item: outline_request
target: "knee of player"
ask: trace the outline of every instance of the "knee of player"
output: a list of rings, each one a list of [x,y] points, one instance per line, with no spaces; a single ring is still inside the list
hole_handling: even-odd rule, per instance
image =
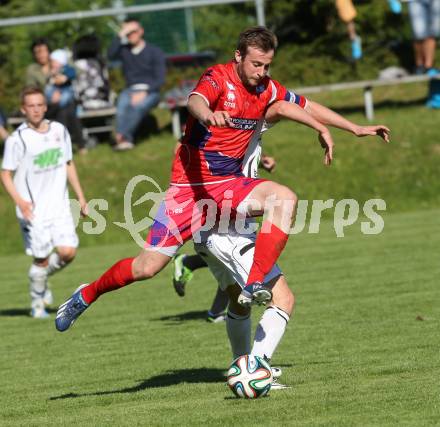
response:
[[[295,298],[293,292],[289,289],[287,285],[275,290],[274,288],[272,304],[278,307],[284,311],[290,316],[293,311],[295,302]]]
[[[66,249],[62,250],[64,251],[59,251],[59,256],[62,262],[66,264],[72,262],[76,255],[76,248],[70,248]]]
[[[288,312],[289,316],[293,311],[295,303],[295,297],[292,291],[289,288],[289,292],[286,293],[285,297],[286,311]]]
[[[277,192],[278,207],[277,205],[274,209],[287,214],[291,215],[295,212],[298,199],[297,195],[291,190],[287,187],[281,185]]]
[[[156,272],[152,267],[151,265],[145,264],[137,265],[133,264],[133,273],[134,277],[138,280],[144,280],[153,278],[155,276]]]
[[[134,275],[136,279],[145,280],[153,278],[155,274],[149,267],[146,267],[141,269],[135,270]]]
[[[293,202],[295,204],[297,203],[298,199],[298,198],[295,192],[294,192],[289,188],[285,186],[281,186],[279,193],[279,198],[282,200]]]
[[[135,280],[144,280],[152,278],[167,265],[171,258],[166,255],[164,255],[159,252],[147,250],[142,250],[140,254],[133,260],[132,265],[132,272]]]

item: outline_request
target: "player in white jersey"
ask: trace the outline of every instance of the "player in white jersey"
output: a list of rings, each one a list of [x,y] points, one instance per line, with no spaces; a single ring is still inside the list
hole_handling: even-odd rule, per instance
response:
[[[226,233],[219,233],[217,229],[201,232],[201,243],[194,243],[195,250],[207,264],[217,281],[220,289],[225,290],[229,297],[229,303],[226,321],[227,330],[234,358],[249,353],[270,359],[277,347],[284,333],[294,307],[294,296],[287,285],[286,280],[277,264],[265,278],[265,285],[272,289],[273,298],[269,306],[264,312],[257,326],[253,344],[251,350],[251,333],[250,310],[237,303],[237,298],[246,283],[253,259],[255,234],[244,234],[236,230],[235,223],[231,223]],[[333,140],[328,130],[324,124],[334,126],[350,132],[360,137],[370,135],[380,135],[387,143],[389,139],[389,130],[383,126],[359,126],[321,105],[311,101],[303,109],[294,104],[282,101],[270,106],[266,114],[266,122],[260,122],[243,160],[243,172],[245,176],[258,177],[258,165],[261,155],[261,134],[282,117],[299,122],[316,130],[319,134],[319,141],[327,153],[333,149]],[[275,382],[273,389],[286,387]],[[275,373],[279,376],[280,370],[276,369]],[[246,219],[247,226],[252,220]],[[325,160],[326,165],[328,160],[326,155]]]
[[[35,318],[45,318],[49,316],[45,306],[52,304],[52,295],[47,283],[47,277],[69,264],[75,256],[78,240],[70,207],[67,185],[68,180],[80,203],[82,215],[86,214],[87,206],[72,157],[72,146],[68,131],[62,124],[44,119],[47,106],[43,92],[39,88],[29,87],[23,90],[21,98],[21,110],[26,119],[6,140],[2,165],[1,180],[6,190],[16,205],[16,213],[24,239],[26,254],[34,257],[29,272],[31,307],[31,315]]]
[[[217,225],[214,229],[200,232],[200,238],[194,240],[194,248],[204,261],[217,281],[219,289],[227,294],[229,298],[226,319],[226,328],[234,360],[241,355],[250,353],[270,360],[284,333],[294,307],[294,297],[281,270],[276,263],[264,280],[264,284],[272,290],[273,299],[263,314],[256,329],[253,345],[251,349],[251,328],[250,307],[244,307],[236,302],[241,291],[245,287],[252,264],[254,255],[256,232],[246,233],[238,230],[234,220],[229,226],[226,233],[220,232]],[[243,160],[243,175],[257,179],[258,175],[258,168],[262,154],[262,142],[261,135],[268,128],[266,123],[262,120],[258,125]],[[287,388],[277,380],[281,373],[281,369],[272,367],[274,378],[272,390]],[[248,217],[245,221],[245,228],[252,227],[256,220]],[[274,167],[274,161],[270,158],[269,165]]]

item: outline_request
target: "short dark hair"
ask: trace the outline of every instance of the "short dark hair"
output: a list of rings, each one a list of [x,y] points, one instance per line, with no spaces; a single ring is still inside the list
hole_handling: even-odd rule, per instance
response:
[[[135,22],[139,24],[140,26],[140,22],[137,18],[133,17],[128,17],[124,19],[124,23]]]
[[[274,33],[265,27],[261,26],[256,26],[247,29],[240,34],[237,45],[237,49],[240,53],[242,57],[245,57],[247,53],[248,47],[253,47],[258,49],[266,53],[277,48],[278,43],[277,38]]]
[[[44,93],[42,89],[36,86],[27,86],[22,89],[20,97],[21,103],[21,105],[24,105],[26,97],[32,95],[38,94],[42,95],[45,100],[45,96]]]
[[[32,53],[33,53],[36,46],[44,45],[47,46],[47,47],[50,52],[50,46],[48,40],[45,38],[38,38],[34,40],[33,41],[30,49]]]

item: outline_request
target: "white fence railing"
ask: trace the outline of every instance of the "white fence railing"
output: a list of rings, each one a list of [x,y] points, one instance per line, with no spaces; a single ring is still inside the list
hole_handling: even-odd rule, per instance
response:
[[[185,0],[181,1],[171,1],[157,4],[141,5],[100,9],[84,11],[80,11],[42,15],[14,18],[0,19],[0,27],[23,25],[37,24],[49,22],[70,20],[122,15],[172,10],[181,9],[195,8],[203,6],[208,6],[225,4],[244,3],[251,2],[255,3],[256,10],[256,14],[258,25],[265,25],[265,19],[264,4],[265,0]]]
[[[413,83],[422,82],[440,78],[440,76],[416,75],[418,76],[411,76],[389,79],[366,80],[362,81],[349,82],[330,84],[326,84],[317,86],[303,87],[292,89],[293,91],[302,95],[326,92],[354,89],[363,89],[364,95],[365,116],[371,122],[374,118],[374,104],[372,91],[374,87],[399,85]]]

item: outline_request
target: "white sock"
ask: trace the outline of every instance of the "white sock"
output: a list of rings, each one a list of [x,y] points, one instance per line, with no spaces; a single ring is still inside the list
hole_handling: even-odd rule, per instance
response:
[[[53,251],[50,255],[48,260],[47,273],[49,276],[53,274],[57,271],[63,268],[66,264],[60,257],[58,253]]]
[[[253,346],[251,354],[262,357],[270,360],[284,334],[289,318],[288,314],[276,306],[271,306],[265,310],[257,327]]]
[[[226,327],[230,343],[233,356],[234,359],[242,355],[250,353],[251,329],[251,324],[250,313],[246,316],[240,316],[232,312],[228,311],[226,321]]]
[[[36,302],[37,304],[43,298],[47,285],[47,268],[39,266],[32,264],[30,268],[28,276],[30,281],[29,285],[30,289],[30,294],[32,303]]]

